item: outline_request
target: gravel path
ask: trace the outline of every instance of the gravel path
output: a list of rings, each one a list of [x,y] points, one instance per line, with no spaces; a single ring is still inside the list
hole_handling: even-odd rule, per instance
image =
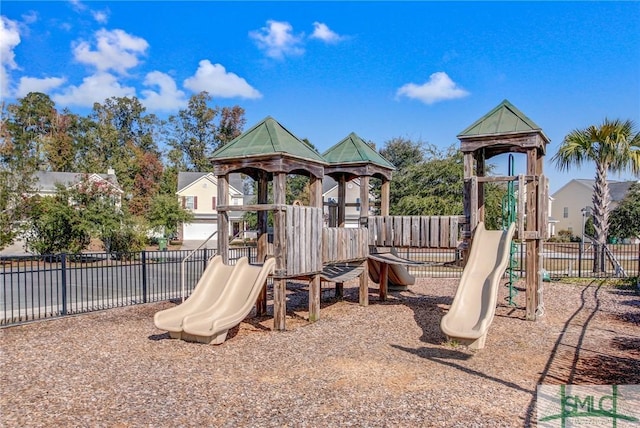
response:
[[[592,283],[588,285],[545,283],[545,315],[538,323],[524,321],[524,291],[517,296],[518,307],[499,306],[484,349],[474,353],[445,340],[439,328],[440,319],[450,305],[457,280],[421,279],[407,291],[390,293],[388,301],[379,303],[372,287],[369,307],[359,307],[356,282],[345,284],[345,299],[334,301],[331,288],[323,292],[321,320],[310,325],[306,320],[307,289],[301,284],[289,284],[287,332],[271,332],[271,318],[250,318],[232,330],[222,346],[196,344],[173,340],[153,326],[153,313],[173,305],[169,302],[130,307],[0,329],[0,423],[7,427],[176,427],[180,426],[243,427],[427,427],[510,427],[535,425],[535,385],[568,383],[617,384],[640,383],[640,298],[637,293]],[[507,289],[501,289],[501,303]]]

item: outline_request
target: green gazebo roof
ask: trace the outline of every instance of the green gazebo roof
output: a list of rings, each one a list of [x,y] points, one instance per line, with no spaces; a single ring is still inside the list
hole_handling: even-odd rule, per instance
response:
[[[351,164],[355,163],[360,164],[369,163],[391,170],[395,170],[394,166],[367,144],[358,136],[352,132],[345,138],[322,154],[326,161],[333,165]]]
[[[233,159],[256,156],[262,156],[279,153],[317,162],[326,163],[322,156],[308,144],[301,140],[274,119],[269,116],[212,154],[212,159],[216,160],[225,159]]]
[[[519,110],[507,100],[505,98],[499,105],[468,127],[457,136],[459,138],[485,136],[514,133],[538,132],[542,133],[541,128]]]

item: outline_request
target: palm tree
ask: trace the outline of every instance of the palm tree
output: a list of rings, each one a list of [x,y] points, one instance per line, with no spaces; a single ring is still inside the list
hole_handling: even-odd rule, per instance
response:
[[[596,234],[597,248],[595,259],[594,272],[601,272],[604,268],[604,247],[608,233],[609,223],[609,209],[610,195],[607,177],[608,172],[621,172],[630,171],[635,174],[640,174],[640,133],[635,130],[635,124],[630,120],[610,120],[606,118],[600,126],[590,126],[584,129],[577,129],[570,132],[564,139],[557,152],[552,159],[559,170],[568,171],[572,165],[579,167],[584,163],[594,162],[596,167],[594,190],[592,198],[594,227]]]

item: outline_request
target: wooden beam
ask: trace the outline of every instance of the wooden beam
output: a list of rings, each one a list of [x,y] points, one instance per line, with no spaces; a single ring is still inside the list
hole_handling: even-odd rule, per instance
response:
[[[345,227],[346,211],[346,179],[345,174],[340,174],[338,181],[338,218],[337,223],[338,227]]]
[[[274,255],[276,259],[276,273],[281,273],[285,271],[286,267],[285,253],[286,245],[285,216],[285,211],[278,210],[274,212]],[[285,324],[286,318],[286,280],[282,279],[274,279],[273,283],[274,317],[274,330],[283,331],[287,328]],[[286,173],[275,173],[273,179],[273,183],[274,201],[276,205],[284,205],[286,192]]]
[[[359,302],[360,306],[368,306],[368,289],[369,281],[368,266],[368,262],[364,262],[363,265],[364,269],[359,278]]]
[[[364,227],[367,223],[367,219],[369,215],[369,176],[361,176],[360,179],[360,220],[359,225]]]
[[[313,275],[309,282],[309,321],[314,322],[320,319],[320,311],[321,281],[321,276],[318,274]]]
[[[390,181],[383,180],[381,187],[381,210],[380,214],[383,216],[389,216],[390,192]]]
[[[229,222],[228,213],[225,211],[220,211],[218,208],[217,223],[218,237],[217,242],[218,252],[222,257],[224,263],[229,264]],[[229,199],[229,183],[227,175],[217,176],[217,197],[219,202],[228,203]]]
[[[539,240],[539,234],[537,239],[526,239],[526,265],[525,269],[526,283],[526,319],[535,321],[537,318],[538,295],[540,275],[539,277],[539,270],[540,238]],[[527,185],[526,219],[525,238],[532,232],[539,233],[538,226],[538,216],[536,212],[537,205],[538,183],[536,179]],[[534,176],[538,174],[538,161],[535,149],[530,149],[527,153],[527,174]]]

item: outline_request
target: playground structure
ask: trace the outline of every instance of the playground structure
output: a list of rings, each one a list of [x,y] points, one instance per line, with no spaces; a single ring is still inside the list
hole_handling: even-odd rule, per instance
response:
[[[542,247],[547,229],[548,211],[548,180],[543,174],[543,158],[546,152],[546,146],[550,141],[541,128],[508,101],[505,100],[496,107],[459,134],[460,148],[464,155],[464,202],[466,223],[464,233],[466,258],[471,247],[473,232],[480,221],[484,221],[485,214],[484,203],[484,182],[518,182],[518,192],[516,238],[525,242],[526,250],[526,319],[535,320],[544,312],[542,301]],[[507,153],[518,153],[526,155],[526,174],[503,176],[486,176],[486,160],[498,155]]]
[[[359,278],[359,304],[368,306],[370,266],[376,267],[370,276],[379,283],[379,299],[386,300],[388,284],[408,285],[413,279],[405,269],[411,262],[394,254],[396,248],[463,248],[463,261],[468,261],[475,229],[484,219],[483,183],[490,181],[518,181],[520,195],[524,194],[526,185],[527,204],[520,197],[518,209],[518,225],[509,225],[508,230],[518,229],[518,237],[527,241],[527,319],[534,320],[541,312],[539,261],[546,220],[546,180],[542,174],[542,158],[548,140],[538,127],[506,101],[459,135],[464,156],[465,216],[389,216],[389,192],[393,166],[353,133],[321,155],[272,118],[268,117],[214,153],[212,159],[218,184],[218,201],[229,201],[229,173],[241,172],[257,182],[257,203],[249,205],[218,205],[218,231],[222,234],[229,230],[229,211],[257,212],[258,221],[257,259],[274,264],[269,269],[273,283],[273,317],[275,330],[286,330],[286,285],[288,280],[309,281],[309,322],[320,319],[321,280],[335,282],[338,295],[344,282]],[[527,153],[527,175],[500,177],[484,177],[486,159],[505,152]],[[310,206],[285,205],[286,178],[290,173],[309,176]],[[338,182],[337,227],[324,227],[322,192],[322,179],[327,174]],[[345,228],[346,183],[355,178],[360,179],[360,228]],[[182,318],[183,331],[173,332],[195,340],[220,342],[225,337],[210,337],[202,326],[212,321],[205,316],[203,322],[194,322],[175,309]],[[380,216],[369,216],[369,181],[372,177],[381,179]],[[253,287],[247,297],[250,306],[255,302],[258,316],[266,314],[266,275],[257,289]],[[218,252],[222,265],[228,264],[229,241],[218,238]],[[486,315],[493,312],[484,306],[492,300],[483,298],[473,303]],[[479,274],[499,279],[503,273],[494,270]],[[272,216],[273,234],[268,231],[269,212]],[[465,332],[453,336],[464,340]],[[224,295],[229,287],[225,286],[219,294]],[[460,286],[460,294],[469,288]],[[464,228],[461,243],[460,226]]]

